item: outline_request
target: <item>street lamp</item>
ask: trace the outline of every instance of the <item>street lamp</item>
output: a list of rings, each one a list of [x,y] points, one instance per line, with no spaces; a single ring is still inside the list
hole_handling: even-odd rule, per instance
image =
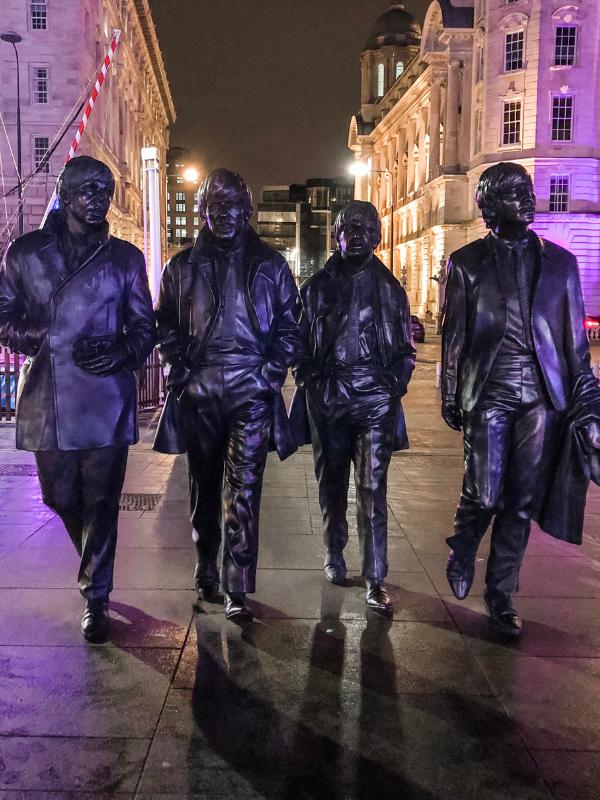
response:
[[[349,173],[357,177],[363,177],[369,174],[380,174],[389,175],[391,180],[391,213],[390,236],[390,269],[393,275],[394,269],[394,223],[395,201],[395,187],[394,174],[390,169],[380,170],[376,170],[370,169],[369,165],[359,160],[355,160],[348,168]]]
[[[18,181],[17,185],[18,195],[18,227],[20,237],[24,232],[24,226],[22,196],[22,165],[21,142],[21,121],[20,98],[20,81],[19,60],[18,51],[16,45],[22,41],[22,37],[17,33],[13,31],[8,31],[0,35],[0,39],[5,42],[12,44],[15,52],[16,61],[17,83],[17,116],[16,120],[17,126],[17,177]]]

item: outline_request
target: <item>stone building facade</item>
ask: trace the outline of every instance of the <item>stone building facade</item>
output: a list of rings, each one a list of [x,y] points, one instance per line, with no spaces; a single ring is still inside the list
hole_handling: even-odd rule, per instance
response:
[[[437,313],[439,302],[436,277],[450,252],[486,233],[473,197],[480,173],[490,164],[507,160],[521,162],[532,174],[538,201],[535,230],[573,251],[578,259],[588,312],[600,314],[600,175],[600,17],[595,0],[433,0],[428,8],[421,32],[401,3],[393,3],[377,22],[362,55],[362,108],[350,123],[349,145],[356,159],[367,165],[368,173],[356,179],[355,196],[375,202],[384,223],[380,255],[405,284],[415,313]],[[409,60],[416,39],[420,47]]]
[[[1,31],[15,31],[23,37],[19,44],[22,139],[22,172],[25,181],[42,160],[42,168],[24,189],[24,232],[38,227],[82,115],[81,104],[86,102],[100,65],[108,50],[114,27],[122,30],[119,45],[78,150],[78,154],[86,154],[105,161],[116,177],[116,191],[109,215],[112,233],[144,248],[141,149],[145,145],[158,147],[162,175],[161,226],[164,250],[166,255],[166,199],[164,195],[169,127],[175,120],[175,111],[162,57],[147,0],[2,0]],[[0,40],[0,111],[16,159],[16,66],[13,47]],[[16,170],[7,140],[0,123],[0,154],[4,184],[3,194],[17,183]],[[7,234],[6,219],[11,220],[10,235],[17,236],[15,193],[0,201],[0,245]],[[44,155],[66,128],[66,134],[52,155],[47,159]]]

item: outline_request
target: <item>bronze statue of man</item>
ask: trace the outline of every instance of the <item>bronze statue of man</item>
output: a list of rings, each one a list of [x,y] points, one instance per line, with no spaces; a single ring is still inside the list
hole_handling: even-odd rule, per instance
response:
[[[531,232],[536,200],[531,178],[521,165],[503,162],[482,172],[475,197],[490,234],[451,254],[443,328],[442,415],[448,426],[463,431],[465,459],[464,481],[452,536],[446,540],[451,548],[446,575],[455,597],[465,599],[473,582],[476,552],[490,522],[494,519],[486,576],[485,600],[494,632],[508,638],[519,639],[522,625],[511,599],[519,584],[519,572],[529,538],[530,523],[541,502],[546,471],[560,413],[565,411],[571,391],[580,376],[591,375],[588,344],[584,329],[584,309],[576,259],[571,253]]]
[[[245,594],[255,592],[261,491],[267,453],[271,441],[282,459],[296,450],[280,390],[299,342],[297,317],[298,293],[285,259],[260,239],[249,224],[252,211],[251,192],[240,175],[221,168],[205,177],[198,194],[198,207],[204,226],[193,247],[178,252],[164,268],[157,308],[159,347],[163,363],[169,367],[169,393],[157,432],[155,448],[162,452],[187,452],[190,488],[191,519],[197,554],[195,581],[201,600],[217,600],[220,581],[217,556],[223,543],[221,577],[227,618],[252,616]]]
[[[112,586],[120,495],[125,475],[128,447],[138,440],[136,370],[143,364],[154,343],[154,318],[143,254],[133,245],[109,235],[106,218],[115,186],[113,175],[105,163],[83,155],[67,162],[56,183],[60,208],[50,213],[43,228],[20,236],[10,247],[0,275],[0,343],[27,356],[18,384],[16,448],[34,451],[44,502],[59,514],[80,557],[79,588],[87,603],[82,621],[82,635],[94,644],[106,641],[109,626],[108,599]]]
[[[408,446],[401,402],[414,368],[415,352],[412,340],[409,306],[405,291],[395,277],[373,253],[381,238],[381,225],[375,207],[369,202],[353,201],[340,212],[334,225],[338,248],[324,267],[301,286],[303,349],[297,358],[294,370],[298,390],[292,403],[291,416],[300,443],[312,441],[323,523],[325,553],[324,576],[334,584],[344,585],[347,570],[343,552],[348,540],[347,499],[351,462],[354,466],[357,522],[362,558],[362,574],[367,585],[366,607],[385,614],[392,611],[392,600],[383,583],[387,573],[387,474],[392,452]],[[309,427],[304,423],[307,412]]]

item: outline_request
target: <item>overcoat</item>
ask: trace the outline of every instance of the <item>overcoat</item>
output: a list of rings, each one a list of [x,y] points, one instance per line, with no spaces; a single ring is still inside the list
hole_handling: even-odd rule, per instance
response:
[[[134,246],[104,232],[91,256],[72,272],[68,270],[58,241],[58,226],[63,223],[61,213],[56,211],[50,214],[44,228],[22,235],[10,247],[0,273],[0,343],[16,351],[21,349],[24,331],[29,326],[48,331],[37,354],[28,356],[20,373],[17,396],[16,447],[27,450],[71,450],[130,445],[138,440],[136,370],[142,365],[153,346],[155,337],[154,318],[143,254]],[[77,341],[97,337],[123,342],[131,354],[127,368],[107,376],[95,375],[78,367],[73,360],[73,348]]]
[[[327,369],[327,360],[336,341],[339,331],[346,319],[349,306],[348,285],[340,273],[342,260],[341,255],[337,252],[331,256],[322,269],[305,281],[300,290],[302,307],[300,316],[302,345],[295,362],[294,372],[303,382],[304,378]],[[405,395],[415,364],[416,351],[413,342],[409,305],[405,290],[391,272],[377,257],[373,255],[372,268],[375,330],[382,369],[397,380],[401,396]],[[298,445],[311,443],[306,404],[305,390],[298,388],[293,398],[289,415]],[[408,449],[405,419],[401,402],[399,401],[394,450]]]
[[[154,442],[154,449],[164,453],[183,453],[187,450],[178,398],[194,367],[202,363],[204,351],[218,316],[221,301],[216,271],[217,266],[210,234],[205,227],[200,233],[194,246],[180,251],[164,267],[156,313],[160,356],[163,364],[169,367],[168,392]],[[298,311],[298,292],[291,272],[283,256],[260,239],[252,227],[247,227],[244,254],[246,284],[245,294],[248,311],[264,361],[261,372],[274,393],[270,446],[283,460],[297,449],[281,392],[288,369],[299,346]]]
[[[504,287],[504,266],[497,262],[491,233],[453,253],[450,258],[442,339],[442,397],[455,401],[459,408],[467,412],[473,409],[489,374],[505,334],[507,322],[506,298],[510,289]],[[530,232],[535,239],[538,267],[531,307],[531,324],[536,354],[548,394],[554,408],[560,411],[565,410],[572,389],[579,375],[591,373],[588,340],[583,326],[584,308],[576,257],[567,250]]]

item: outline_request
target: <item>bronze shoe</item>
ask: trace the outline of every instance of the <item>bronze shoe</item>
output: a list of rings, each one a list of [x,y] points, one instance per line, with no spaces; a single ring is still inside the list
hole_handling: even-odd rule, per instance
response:
[[[108,605],[108,601],[87,601],[81,622],[81,629],[83,637],[90,643],[95,644],[101,644],[106,642],[108,638],[109,624]]]
[[[367,581],[367,589],[366,600],[367,608],[383,614],[391,614],[393,611],[392,599],[386,588],[379,581]]]
[[[254,617],[252,612],[246,603],[246,597],[245,593],[239,592],[232,592],[230,593],[225,593],[225,617],[228,619],[234,619],[238,621],[250,620]]]
[[[446,576],[451,589],[455,597],[459,600],[465,599],[469,594],[473,581],[475,573],[475,557],[459,560],[455,552],[451,550],[449,556],[446,568]]]

